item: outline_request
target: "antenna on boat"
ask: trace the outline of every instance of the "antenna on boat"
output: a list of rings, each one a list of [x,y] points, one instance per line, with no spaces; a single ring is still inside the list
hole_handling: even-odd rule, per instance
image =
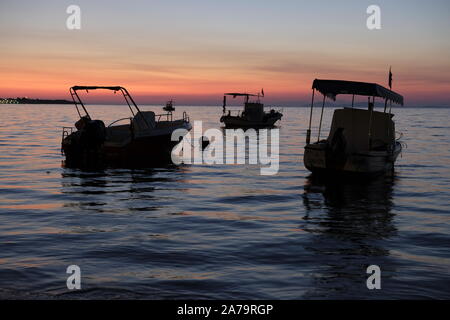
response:
[[[390,65],[389,74],[389,78],[388,83],[389,81],[389,87],[391,91],[392,89],[392,68]]]
[[[257,102],[260,103],[260,98],[263,97],[264,97],[264,89],[261,89],[261,91],[257,93]]]

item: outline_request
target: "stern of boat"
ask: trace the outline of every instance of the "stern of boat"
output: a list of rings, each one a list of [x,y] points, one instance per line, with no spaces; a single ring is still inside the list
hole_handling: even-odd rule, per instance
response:
[[[326,159],[326,143],[317,143],[313,144],[309,144],[305,146],[304,157],[304,164],[307,169],[312,172],[316,172],[328,169],[327,168]]]

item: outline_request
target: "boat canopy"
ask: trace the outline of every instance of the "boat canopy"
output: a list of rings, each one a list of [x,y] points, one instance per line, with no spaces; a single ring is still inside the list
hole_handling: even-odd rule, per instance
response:
[[[139,108],[129,93],[126,88],[119,86],[73,86],[69,90],[74,103],[78,113],[80,117],[86,116],[90,119],[92,118],[86,109],[84,104],[81,100],[77,92],[79,90],[96,90],[98,89],[111,90],[115,92],[118,91],[122,93],[127,104],[134,117],[137,114],[141,113]],[[85,116],[80,112],[79,105],[84,112]],[[151,126],[147,124],[149,128]],[[143,120],[146,122],[146,119]]]
[[[404,104],[403,97],[395,92],[375,83],[356,82],[352,81],[334,80],[325,80],[315,79],[312,88],[317,90],[325,96],[335,100],[337,95],[341,94],[360,95],[365,96],[380,97],[391,101],[400,105]]]
[[[225,93],[225,95],[229,96],[233,96],[233,98],[235,98],[239,96],[247,96],[245,97],[254,96],[259,96],[255,94],[241,93]]]
[[[124,88],[120,86],[73,86],[71,89],[75,91],[80,90],[89,90],[104,89],[108,90],[119,91]]]
[[[240,93],[226,93],[224,94],[223,103],[223,113],[227,112],[226,111],[227,100],[227,96],[232,96],[233,99],[237,97],[245,97],[245,104],[249,103],[250,96],[251,97],[258,97],[258,101],[257,101],[259,104],[259,100],[261,96],[258,94]]]

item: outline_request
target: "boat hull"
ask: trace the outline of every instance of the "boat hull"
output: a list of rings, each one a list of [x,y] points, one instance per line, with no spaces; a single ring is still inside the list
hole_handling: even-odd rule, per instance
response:
[[[337,157],[331,154],[330,151],[325,143],[310,144],[305,147],[304,160],[305,167],[314,174],[321,175],[338,175],[369,176],[376,176],[384,174],[391,175],[394,169],[394,164],[402,149],[401,144],[397,141],[392,152],[385,151],[370,151],[353,153],[343,156]]]
[[[227,116],[221,116],[220,122],[224,123],[226,128],[241,128],[245,129],[254,128],[256,129],[261,128],[269,128],[274,127],[276,122],[282,118],[282,115],[276,115],[272,117],[268,117],[268,118],[261,121],[251,121],[241,117],[233,116]]]
[[[180,141],[172,141],[172,132],[149,136],[132,137],[120,143],[116,143],[107,140],[102,144],[96,147],[92,147],[88,148],[80,143],[76,136],[76,132],[63,139],[62,148],[66,158],[65,165],[68,167],[92,167],[103,166],[126,167],[140,167],[151,166],[168,165],[172,164],[171,155],[172,150]],[[188,125],[183,129],[190,130],[192,126]]]

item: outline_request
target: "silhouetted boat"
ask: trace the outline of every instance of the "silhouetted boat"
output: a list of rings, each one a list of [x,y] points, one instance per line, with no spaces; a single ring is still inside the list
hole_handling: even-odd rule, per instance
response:
[[[223,114],[219,121],[224,123],[226,128],[262,128],[273,127],[277,121],[282,118],[282,113],[273,109],[268,112],[264,112],[264,105],[260,101],[260,97],[265,95],[242,93],[225,93],[223,101]],[[240,97],[245,97],[244,110],[236,115],[232,115],[230,109],[226,115],[227,96],[232,96],[233,98]],[[257,97],[257,101],[249,101],[250,97]]]
[[[304,163],[306,168],[314,173],[333,174],[337,173],[375,175],[386,173],[391,174],[396,160],[402,149],[402,143],[396,139],[395,126],[391,109],[387,110],[388,102],[392,102],[403,105],[403,97],[396,93],[377,84],[336,80],[317,80],[313,82],[313,94],[304,157]],[[328,97],[334,100],[338,94],[348,94],[353,95],[351,108],[335,109],[329,134],[325,140],[320,139],[325,98]],[[317,142],[311,143],[311,128],[314,100],[314,94],[317,89],[323,96],[323,101],[318,132]],[[354,108],[354,95],[368,96],[368,110]],[[383,98],[385,102],[384,112],[374,111],[375,97]]]
[[[76,131],[71,128],[64,127],[62,138],[62,151],[66,157],[66,164],[70,166],[87,165],[143,165],[170,162],[172,148],[180,142],[171,140],[171,135],[177,129],[191,130],[191,125],[185,112],[182,119],[172,120],[172,113],[157,115],[151,111],[141,111],[125,88],[118,86],[109,87],[99,86],[75,86],[69,89],[80,119],[75,123]],[[76,91],[81,90],[96,90],[103,89],[122,93],[133,116],[116,120],[106,127],[103,121],[97,119],[93,121]],[[123,121],[129,121],[124,124],[117,124]]]
[[[173,101],[171,100],[169,101],[168,101],[163,109],[164,111],[171,112],[175,111],[175,108],[173,106]]]

